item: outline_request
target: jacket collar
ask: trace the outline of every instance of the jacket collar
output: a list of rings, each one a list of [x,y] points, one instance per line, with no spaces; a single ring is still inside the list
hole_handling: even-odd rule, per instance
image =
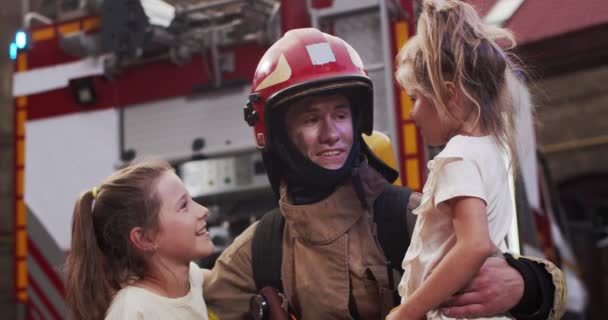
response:
[[[349,230],[361,217],[366,212],[371,212],[365,210],[358,199],[351,180],[349,178],[346,183],[341,185],[328,197],[315,203],[303,205],[293,205],[288,192],[286,184],[281,184],[279,206],[285,219],[296,232],[297,236],[308,242],[315,244],[325,244],[333,241]],[[364,161],[361,165],[360,174],[366,198],[371,209],[375,200],[382,192],[388,183],[381,175]]]

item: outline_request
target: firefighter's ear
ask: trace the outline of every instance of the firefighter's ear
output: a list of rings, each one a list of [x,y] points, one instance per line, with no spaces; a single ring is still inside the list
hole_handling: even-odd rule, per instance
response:
[[[154,252],[158,247],[157,243],[153,237],[141,227],[134,227],[129,234],[129,238],[133,246],[137,249],[141,251],[148,252]]]

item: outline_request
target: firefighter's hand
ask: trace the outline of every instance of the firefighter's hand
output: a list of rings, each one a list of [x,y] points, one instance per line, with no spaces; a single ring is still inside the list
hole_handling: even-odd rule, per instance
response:
[[[524,281],[521,275],[513,268],[501,257],[490,257],[485,262],[478,273],[465,288],[451,298],[442,305],[442,312],[447,316],[455,318],[476,318],[502,314],[513,308],[522,298],[524,290]]]

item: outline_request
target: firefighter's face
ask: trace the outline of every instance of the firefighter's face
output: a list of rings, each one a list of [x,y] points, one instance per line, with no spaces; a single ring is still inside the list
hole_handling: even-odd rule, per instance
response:
[[[209,255],[213,252],[213,246],[207,229],[206,219],[208,215],[208,209],[194,201],[189,195],[180,178],[172,172],[167,172],[158,179],[157,194],[161,203],[159,214],[159,226],[155,241],[157,245],[156,253],[162,257],[165,262],[183,263],[196,260]]]
[[[350,104],[347,98],[340,94],[330,96],[306,98],[295,103],[288,110],[285,117],[285,123],[289,137],[300,152],[316,164],[326,169],[334,170],[341,168],[347,159],[353,144],[353,128]]]

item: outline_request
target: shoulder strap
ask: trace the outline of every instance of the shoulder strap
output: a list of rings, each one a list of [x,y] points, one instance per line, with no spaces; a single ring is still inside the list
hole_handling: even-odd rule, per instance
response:
[[[374,220],[377,226],[377,230],[378,240],[392,268],[402,272],[401,264],[410,243],[411,233],[415,223],[415,217],[408,209],[408,204],[412,191],[405,187],[395,186],[391,184],[387,186],[380,196],[376,200],[374,204]]]
[[[282,292],[281,272],[283,231],[285,221],[278,207],[264,214],[258,223],[252,239],[252,263],[253,277],[258,291],[267,286],[271,286]]]

